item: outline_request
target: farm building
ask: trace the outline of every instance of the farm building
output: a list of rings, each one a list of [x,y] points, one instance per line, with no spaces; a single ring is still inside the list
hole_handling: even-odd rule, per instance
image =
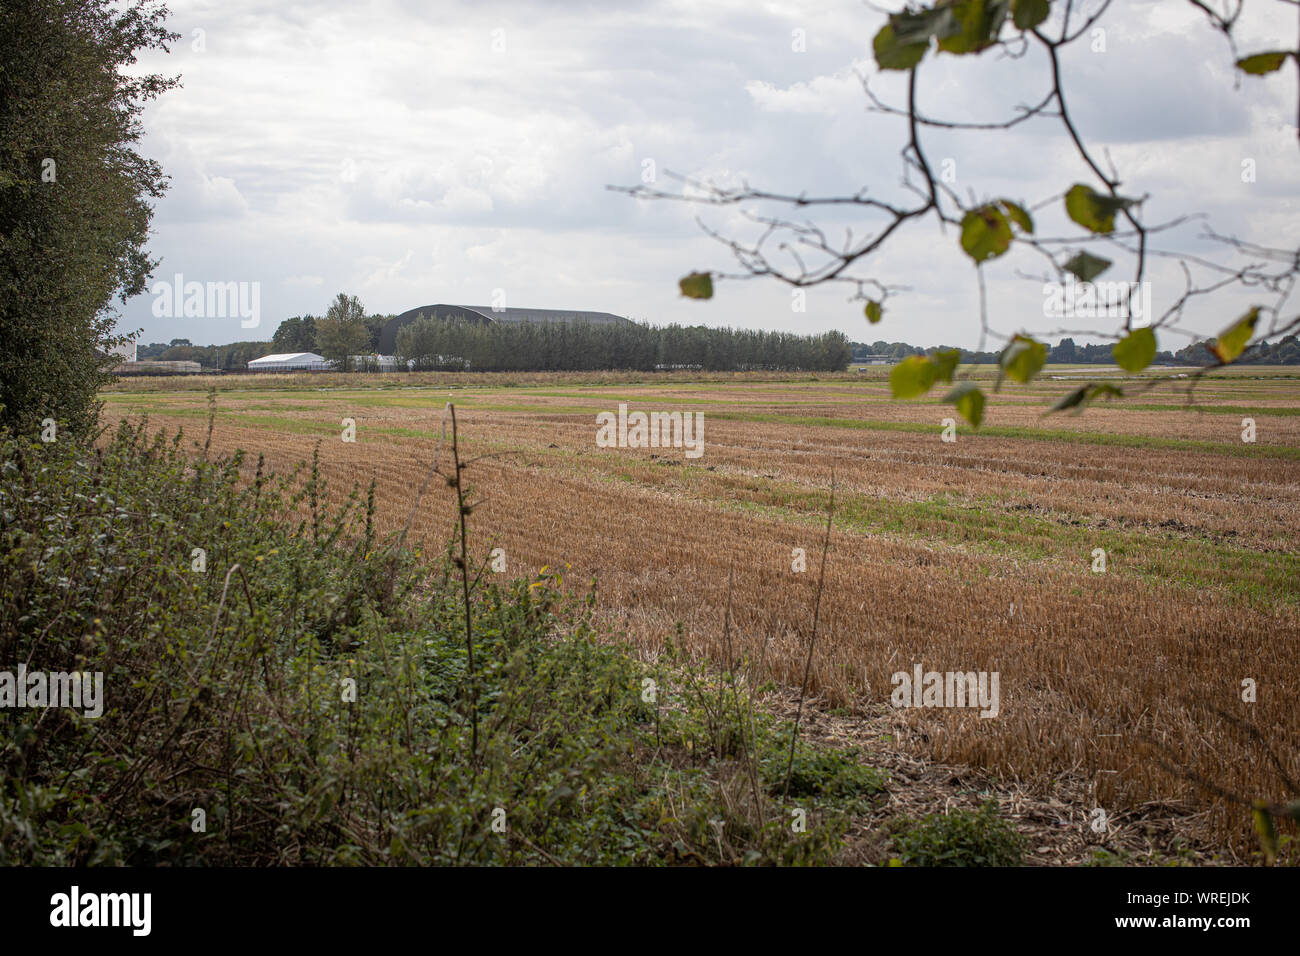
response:
[[[248,370],[254,372],[289,372],[312,371],[329,371],[333,364],[319,354],[308,352],[300,353],[282,353],[268,355],[249,361]]]
[[[399,329],[421,316],[448,320],[458,318],[481,324],[500,323],[508,324],[582,322],[594,324],[616,324],[631,323],[629,319],[605,312],[545,309],[510,308],[496,310],[488,306],[468,306],[436,304],[411,309],[397,316],[386,324],[380,333],[379,352],[390,355],[396,352],[396,340]]]

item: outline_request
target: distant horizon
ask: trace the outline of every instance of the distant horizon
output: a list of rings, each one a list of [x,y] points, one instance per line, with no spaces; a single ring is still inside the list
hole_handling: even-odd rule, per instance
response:
[[[924,344],[913,342],[875,338],[865,341],[843,332],[851,345],[871,346],[878,341],[886,341],[891,345],[903,344],[920,349],[957,348],[971,352],[980,351],[973,347],[946,341]],[[275,330],[284,321],[290,318],[311,316],[316,319],[323,316],[312,313],[300,313],[295,316],[288,316],[276,322],[269,335],[262,337],[238,338],[222,341],[199,342],[189,337],[189,344],[194,347],[221,347],[241,343],[272,342]],[[1113,344],[1113,340],[1100,337],[1084,337],[1076,334],[1044,338],[1049,348],[1054,348],[1067,339],[1072,339],[1077,346]],[[702,323],[690,323],[690,325],[711,328],[729,328],[748,331],[775,331],[793,334],[809,334],[792,328],[760,329],[735,325]],[[166,340],[144,341],[143,337],[135,339],[134,345],[141,347],[161,344],[168,345],[174,340],[185,340],[187,336],[174,336]],[[621,316],[639,324],[662,325],[678,324],[688,328],[686,323],[653,323],[644,320]],[[369,315],[381,315],[392,318],[406,313],[375,313]],[[1000,349],[995,345],[990,345],[982,351],[996,353]],[[1177,352],[1189,342],[1176,348],[1164,348],[1160,351]],[[558,309],[546,311],[602,311],[598,310],[579,310]],[[516,307],[530,311],[543,311],[526,307]],[[826,332],[843,330],[826,328]],[[1281,341],[1286,336],[1279,336],[1277,341]],[[1277,344],[1272,340],[1264,344]]]

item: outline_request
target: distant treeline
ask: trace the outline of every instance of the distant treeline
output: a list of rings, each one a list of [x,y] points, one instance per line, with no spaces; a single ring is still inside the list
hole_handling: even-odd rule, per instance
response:
[[[848,366],[852,356],[848,339],[840,331],[814,335],[673,325],[561,323],[506,323],[478,324],[455,320],[419,318],[397,332],[398,358],[414,360],[416,370],[537,371],[641,370],[696,368],[712,371],[755,370],[841,371]]]
[[[413,359],[420,370],[538,371],[647,370],[676,367],[719,371],[742,370],[840,370],[869,356],[885,356],[892,361],[937,350],[899,342],[856,343],[837,332],[809,336],[786,333],[676,326],[556,324],[494,324],[489,326],[424,319],[401,329],[397,342],[400,357]],[[275,352],[317,352],[332,358],[377,351],[380,329],[392,316],[369,315],[355,321],[352,336],[341,336],[337,346],[317,333],[316,319],[309,315],[284,320],[271,341],[245,341],[223,345],[195,346],[186,338],[138,347],[139,360],[194,361],[209,369],[243,370],[250,360]],[[1048,363],[1113,365],[1112,344],[1079,345],[1067,337],[1049,349]],[[1274,343],[1262,343],[1249,349],[1237,362],[1249,364],[1300,365],[1300,337],[1289,335]],[[1153,364],[1200,366],[1215,363],[1204,342],[1174,351],[1158,351]],[[963,363],[997,364],[998,353],[961,349]]]
[[[138,360],[181,361],[196,361],[206,368],[226,370],[243,370],[252,359],[275,353],[314,352],[336,360],[350,354],[367,354],[377,352],[381,328],[394,316],[380,314],[347,316],[342,320],[308,315],[290,317],[280,323],[271,341],[244,341],[222,345],[194,346],[189,339],[179,338],[166,343],[154,343],[139,346],[137,352]]]
[[[1114,364],[1113,344],[1077,345],[1072,338],[1065,338],[1049,350],[1047,362],[1058,364]],[[1236,364],[1300,365],[1300,341],[1294,333],[1274,343],[1259,343],[1243,354]],[[853,361],[864,361],[867,356],[886,356],[895,361],[911,355],[921,354],[951,347],[924,348],[904,343],[879,341],[870,344],[851,342]],[[1172,352],[1167,350],[1157,352],[1153,364],[1200,366],[1215,364],[1216,360],[1202,341]],[[997,364],[998,352],[960,349],[962,363]]]
[[[138,346],[136,358],[140,361],[193,361],[208,369],[243,370],[250,360],[275,352],[276,348],[273,342],[259,341],[237,342],[224,345],[194,346],[186,339],[175,339],[168,343],[154,343]]]
[[[416,370],[538,371],[649,370],[668,368],[699,368],[712,371],[751,370],[843,370],[851,361],[850,344],[840,332],[809,336],[790,333],[639,324],[533,323],[483,325],[457,321],[422,319],[400,329],[397,341],[398,357],[414,360]],[[316,352],[337,360],[348,354],[376,353],[380,331],[391,316],[368,316],[355,322],[355,336],[333,348],[317,327],[324,322],[309,315],[282,321],[270,342],[252,341],[197,347],[186,338],[138,346],[139,360],[194,361],[209,369],[243,370],[249,361],[271,353]]]

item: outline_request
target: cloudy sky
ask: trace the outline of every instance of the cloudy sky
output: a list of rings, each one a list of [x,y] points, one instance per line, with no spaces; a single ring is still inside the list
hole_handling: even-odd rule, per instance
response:
[[[170,53],[142,59],[140,69],[181,75],[183,85],[147,108],[144,148],[173,178],[154,220],[155,280],[259,283],[260,319],[255,329],[232,317],[160,318],[148,293],[125,305],[121,327],[143,330],[142,343],[186,337],[198,344],[269,338],[286,316],[323,312],[336,292],[356,294],[371,312],[398,312],[429,303],[487,304],[500,289],[508,306],[605,310],[641,320],[818,332],[838,328],[854,339],[976,345],[978,300],[973,267],[932,218],[907,228],[859,273],[910,289],[890,299],[884,323],[869,328],[845,287],[812,290],[803,311],[795,311],[789,287],[770,281],[721,283],[709,303],[680,298],[676,280],[687,272],[734,269],[728,251],[701,233],[696,216],[730,236],[753,236],[740,211],[631,199],[606,185],[637,185],[650,170],[666,188],[669,172],[786,192],[873,193],[900,200],[902,121],[867,110],[859,74],[888,102],[901,103],[900,74],[876,75],[869,45],[885,14],[856,0],[624,0],[618,3],[571,0],[386,0],[273,4],[248,0],[172,1],[170,26],[183,36]],[[1120,0],[1101,23],[1106,35],[1081,41],[1065,57],[1065,90],[1085,139],[1108,150],[1128,195],[1145,196],[1148,223],[1202,211],[1220,232],[1273,245],[1300,244],[1300,176],[1294,71],[1237,80],[1227,44],[1187,2]],[[1038,120],[1004,133],[926,134],[930,159],[950,159],[959,194],[1043,203],[1078,181],[1093,182],[1054,121]],[[918,79],[922,108],[945,118],[998,120],[1047,91],[1043,55],[1033,48],[1023,59],[928,57]],[[1048,331],[1060,325],[1042,310],[1042,261],[1028,253],[1009,255],[988,269],[991,319],[1000,331]],[[1294,6],[1258,0],[1259,15],[1243,22],[1237,37],[1243,54],[1296,42]],[[1231,297],[1201,308],[1187,323],[1202,334],[1217,331],[1248,298]],[[1150,273],[1157,312],[1184,289],[1180,271],[1169,261]],[[1074,235],[1056,199],[1036,213],[1040,235]],[[1164,247],[1212,255],[1196,224],[1166,238]],[[872,228],[866,217],[822,217],[832,230]],[[1255,182],[1242,182],[1245,160],[1253,161]]]

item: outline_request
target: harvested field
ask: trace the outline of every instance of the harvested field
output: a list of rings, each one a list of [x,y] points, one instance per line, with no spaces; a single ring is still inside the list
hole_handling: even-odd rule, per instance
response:
[[[1204,379],[1189,397],[1167,386],[1074,417],[1041,415],[1085,371],[1051,366],[1036,386],[1007,388],[990,400],[984,429],[956,428],[956,442],[941,441],[941,423],[953,410],[932,400],[893,401],[882,369],[833,375],[472,375],[235,377],[122,383],[104,393],[106,420],[147,415],[151,425],[203,436],[208,386],[217,386],[214,448],[244,448],[281,472],[309,459],[318,442],[322,469],[337,494],[374,479],[382,522],[391,530],[404,525],[439,443],[444,403],[454,400],[466,455],[489,455],[468,472],[483,501],[471,517],[479,555],[501,546],[513,576],[559,566],[573,588],[596,582],[599,608],[613,628],[649,656],[672,637],[697,655],[724,660],[723,619],[732,574],[733,653],[759,658],[778,685],[798,688],[810,637],[828,500],[834,483],[834,509],[810,688],[823,712],[893,720],[895,746],[936,761],[973,767],[1042,794],[1066,780],[1079,802],[1062,815],[1080,821],[1096,806],[1116,816],[1152,813],[1224,859],[1248,859],[1256,847],[1248,812],[1192,781],[1198,777],[1235,793],[1278,802],[1300,798],[1279,775],[1300,780],[1300,383],[1293,370],[1241,368]],[[998,716],[982,720],[973,709],[891,709],[891,674],[925,671],[998,672],[1002,694]],[[596,445],[596,414],[630,410],[703,413],[704,453],[692,459],[679,448],[601,448]],[[435,483],[418,506],[412,530],[436,549],[451,533],[454,500]],[[344,418],[355,420],[356,443],[341,441]],[[1249,720],[1268,744],[1255,739],[1233,720]],[[1255,422],[1256,441],[1241,440],[1246,417]],[[1097,548],[1105,550],[1106,572],[1093,571]],[[1255,702],[1242,701],[1247,680],[1258,687]],[[791,570],[801,548],[807,570]]]

